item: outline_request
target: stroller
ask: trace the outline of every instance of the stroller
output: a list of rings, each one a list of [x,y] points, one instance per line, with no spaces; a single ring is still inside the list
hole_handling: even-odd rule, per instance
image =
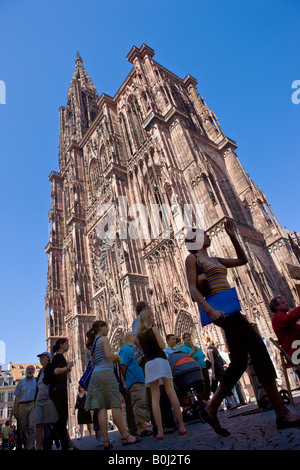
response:
[[[168,359],[172,370],[174,387],[178,397],[180,405],[183,409],[182,413],[184,422],[199,419],[199,411],[203,406],[201,402],[200,395],[204,388],[204,380],[201,367],[196,362],[193,358],[180,351],[176,351],[170,355]]]

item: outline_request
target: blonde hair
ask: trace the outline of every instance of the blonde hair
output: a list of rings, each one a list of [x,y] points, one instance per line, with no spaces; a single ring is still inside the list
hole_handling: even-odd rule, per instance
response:
[[[132,343],[132,332],[130,331],[126,333],[124,339],[125,343]]]
[[[209,336],[205,336],[204,338],[204,342],[205,341],[208,343],[213,345],[214,343],[214,342]]]
[[[140,313],[139,317],[138,336],[140,335],[141,336],[142,335],[151,327],[149,319],[152,314],[152,311],[150,310],[144,310]]]

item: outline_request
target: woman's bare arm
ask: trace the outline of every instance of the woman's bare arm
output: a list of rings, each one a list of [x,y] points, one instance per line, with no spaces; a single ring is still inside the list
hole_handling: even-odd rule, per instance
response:
[[[100,340],[102,344],[104,353],[107,359],[111,359],[115,361],[119,361],[120,357],[112,352],[111,349],[108,339],[106,336],[102,336],[100,339]]]
[[[160,334],[160,333],[157,327],[153,326],[152,329],[154,333],[157,340],[158,344],[161,349],[163,349],[167,346],[166,345]]]
[[[240,266],[247,264],[248,260],[245,252],[243,248],[240,244],[237,238],[234,228],[233,222],[231,221],[227,221],[224,223],[224,227],[226,232],[229,236],[234,247],[236,252],[237,258],[217,258],[218,261],[224,266],[228,268],[230,268]]]

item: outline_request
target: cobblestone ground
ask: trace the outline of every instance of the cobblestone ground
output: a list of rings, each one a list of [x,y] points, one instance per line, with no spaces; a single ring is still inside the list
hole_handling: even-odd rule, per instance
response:
[[[187,435],[179,436],[176,432],[165,435],[165,439],[160,441],[156,441],[153,436],[144,437],[141,442],[134,445],[126,446],[122,446],[119,431],[110,431],[110,437],[116,439],[112,450],[105,451],[106,455],[114,455],[116,451],[122,451],[123,456],[125,451],[130,451],[130,454],[140,454],[136,451],[167,452],[165,453],[184,451],[185,454],[190,451],[211,450],[209,451],[222,450],[272,450],[300,450],[300,428],[282,430],[278,432],[275,421],[275,415],[274,411],[259,411],[256,402],[236,409],[219,412],[218,415],[221,425],[230,431],[231,435],[225,438],[217,435],[207,423],[197,422],[187,424]],[[74,440],[72,441],[78,450],[103,450],[102,446],[98,445],[94,436],[90,437],[85,437],[81,440]],[[295,406],[288,405],[289,409],[300,415],[300,391],[294,394]]]

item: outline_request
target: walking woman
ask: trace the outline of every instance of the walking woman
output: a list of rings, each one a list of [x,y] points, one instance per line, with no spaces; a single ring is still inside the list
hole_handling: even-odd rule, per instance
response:
[[[67,352],[69,348],[69,343],[67,338],[59,338],[56,342],[53,348],[53,354],[55,354],[50,365],[51,365],[44,374],[44,382],[50,384],[49,393],[58,413],[58,421],[54,424],[46,445],[47,449],[51,450],[52,446],[53,440],[58,439],[60,440],[62,450],[67,450],[71,447],[67,428],[68,414],[68,395],[67,390],[68,376],[73,366],[73,362],[67,362],[64,356]]]
[[[156,440],[164,439],[164,433],[160,405],[160,378],[163,382],[163,384],[172,406],[179,426],[178,434],[182,435],[186,433],[179,402],[173,384],[173,378],[169,363],[163,350],[166,346],[155,324],[154,316],[151,310],[147,310],[140,312],[138,332],[137,338],[145,356],[145,382],[150,385],[152,400],[152,408],[155,421],[157,428]]]
[[[134,444],[142,440],[138,437],[132,436],[128,431],[122,415],[120,395],[117,379],[114,373],[113,361],[119,362],[120,357],[112,352],[108,339],[108,328],[106,322],[102,321],[97,321],[93,323],[91,330],[88,331],[87,336],[89,339],[86,347],[91,350],[94,367],[88,389],[85,408],[92,410],[98,410],[98,420],[104,441],[103,446],[105,450],[113,447],[109,439],[108,432],[107,409],[111,409],[114,423],[116,424],[121,435],[121,439],[122,445]]]
[[[204,309],[215,324],[223,328],[230,353],[231,363],[222,376],[218,388],[202,414],[203,419],[207,421],[218,434],[225,436],[230,434],[227,430],[221,427],[217,417],[217,409],[225,397],[229,393],[246,369],[248,362],[248,353],[250,356],[258,379],[263,386],[275,411],[277,428],[281,429],[300,426],[300,417],[290,412],[281,399],[275,382],[276,374],[272,362],[261,337],[239,311],[227,317],[221,309],[217,310],[211,307],[199,290],[199,284],[198,267],[204,271],[203,278],[207,279],[210,289],[210,296],[230,288],[227,279],[227,268],[231,268],[244,265],[248,262],[246,255],[236,236],[232,221],[226,221],[224,227],[235,249],[237,258],[233,259],[213,258],[209,256],[207,250],[210,245],[210,239],[207,233],[204,233],[204,240],[202,248],[197,248],[196,240],[200,238],[200,229],[193,229],[187,233],[186,238],[187,248],[190,253],[186,259],[186,271],[190,292],[193,299]]]

